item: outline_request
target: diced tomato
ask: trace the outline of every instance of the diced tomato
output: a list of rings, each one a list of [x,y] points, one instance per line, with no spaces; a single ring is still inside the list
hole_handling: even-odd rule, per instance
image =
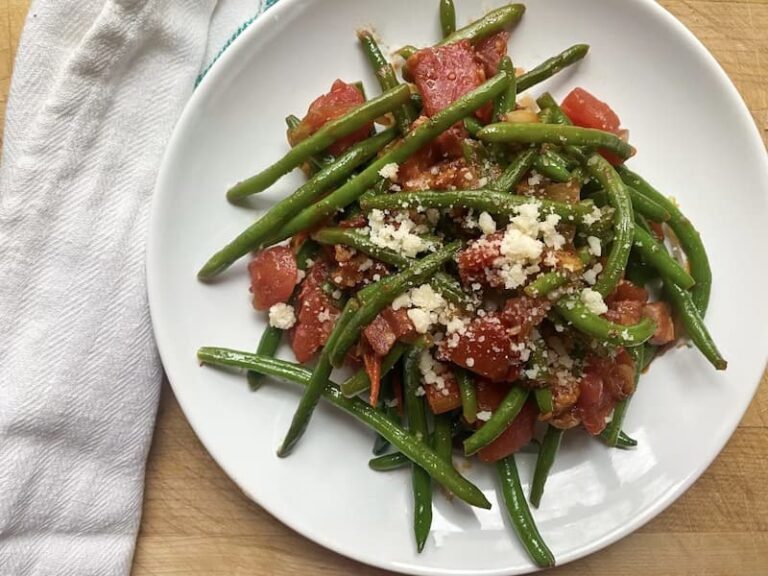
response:
[[[415,329],[404,308],[395,310],[391,307],[387,307],[375,317],[374,321],[363,330],[363,334],[373,351],[380,356],[384,356],[389,352],[396,341],[401,338],[407,338],[415,334]]]
[[[420,49],[407,60],[407,68],[415,83],[424,103],[424,112],[430,117],[447,107],[460,97],[481,85],[486,79],[482,65],[476,59],[474,50],[468,41],[465,40],[441,46]],[[478,117],[486,121],[490,119],[493,107],[487,107],[477,112]]]
[[[292,331],[292,348],[298,362],[303,363],[309,361],[320,347],[326,343],[340,313],[326,293],[322,289],[323,284],[328,280],[329,268],[327,262],[319,259],[310,269],[302,284],[296,301],[297,317],[297,322]]]
[[[500,60],[507,54],[508,42],[510,34],[506,31],[502,31],[477,42],[474,46],[477,58],[482,64],[487,78],[496,74]]]
[[[501,256],[501,242],[505,232],[497,232],[481,239],[470,243],[466,248],[457,254],[456,259],[461,280],[466,285],[477,283],[485,284],[493,287],[499,287],[503,285],[502,279],[492,272],[493,262]]]
[[[530,442],[534,434],[535,425],[539,412],[535,402],[528,400],[520,412],[499,437],[478,452],[479,459],[484,462],[495,462],[516,452]]]
[[[596,356],[588,356],[586,364],[585,373],[579,383],[580,392],[576,407],[577,412],[585,429],[591,434],[595,435],[600,433],[606,427],[606,417],[611,413],[617,402],[625,398],[633,392],[635,371],[634,362],[627,352],[622,347],[614,359]]]
[[[374,261],[371,265],[371,259],[363,253],[357,253],[347,260],[338,261],[338,265],[333,270],[330,277],[331,281],[336,285],[342,288],[353,288],[364,282],[366,279],[371,280],[377,276],[382,277],[386,276],[388,272],[387,266],[378,261]]]
[[[509,338],[506,327],[501,321],[498,315],[488,313],[485,317],[477,317],[472,320],[463,335],[455,334],[444,339],[439,346],[439,352],[441,357],[493,381],[505,381],[512,356]]]
[[[606,303],[615,301],[628,300],[646,303],[649,295],[647,290],[627,280],[622,279],[617,285],[613,292],[605,299]]]
[[[522,341],[528,338],[532,329],[542,322],[551,307],[551,302],[545,298],[532,298],[524,295],[518,297],[507,299],[502,315],[502,322],[508,327],[508,333],[515,336],[518,341]]]
[[[310,104],[307,114],[296,128],[289,132],[289,141],[293,146],[316,132],[328,122],[342,116],[365,102],[364,96],[356,86],[337,79],[333,84],[329,92],[319,97]],[[333,143],[329,148],[331,154],[338,155],[355,143],[367,138],[373,127],[373,122],[365,126]]]
[[[475,166],[469,164],[462,158],[436,162],[428,159],[436,156],[433,154],[428,157],[424,154],[421,159],[412,158],[403,163],[400,168],[400,180],[403,190],[447,190],[452,188],[473,188],[472,184],[476,183],[479,179],[479,175]]]
[[[461,397],[459,387],[452,373],[446,372],[443,376],[445,382],[443,388],[439,391],[435,385],[424,385],[427,402],[433,414],[441,414],[461,407]]]
[[[617,114],[612,110],[608,104],[600,100],[582,88],[575,88],[566,96],[561,105],[563,111],[576,126],[597,129],[614,133],[618,133],[621,123]]]
[[[253,306],[258,310],[266,310],[275,304],[288,301],[296,285],[298,277],[298,270],[294,254],[290,248],[285,246],[276,246],[258,252],[248,267],[251,279],[251,291],[253,295]]]
[[[603,316],[609,321],[626,326],[635,324],[641,320],[644,303],[634,300],[619,300],[607,303],[609,309]]]
[[[394,344],[396,340],[396,336],[389,324],[382,314],[378,314],[370,324],[364,328],[363,335],[373,351],[380,356],[386,355]]]
[[[498,406],[510,390],[510,386],[506,383],[497,383],[482,379],[476,379],[476,388],[478,411],[488,411],[493,412]]]
[[[582,88],[576,88],[569,93],[563,101],[561,105],[562,110],[571,120],[577,126],[602,130],[626,137],[627,132],[621,130],[621,123],[617,114],[612,110],[608,104],[600,100]],[[623,163],[622,159],[608,151],[601,151],[602,155],[614,165]]]
[[[647,304],[643,307],[642,316],[650,318],[656,323],[656,330],[650,341],[651,344],[659,346],[669,344],[675,340],[675,329],[670,307],[666,302],[659,301]]]

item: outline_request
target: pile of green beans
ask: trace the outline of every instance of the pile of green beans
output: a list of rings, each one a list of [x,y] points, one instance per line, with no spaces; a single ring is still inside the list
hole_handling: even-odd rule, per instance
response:
[[[656,287],[678,317],[686,335],[717,370],[728,366],[704,323],[712,282],[711,267],[700,235],[678,206],[623,164],[636,150],[616,133],[574,125],[549,92],[536,98],[540,110],[513,114],[524,102],[519,95],[586,57],[590,46],[576,44],[518,76],[511,57],[500,53],[495,74],[430,117],[424,116],[425,95],[411,84],[407,62],[399,74],[369,29],[356,32],[360,47],[381,92],[334,119],[294,146],[278,161],[228,190],[227,199],[235,202],[265,190],[294,168],[301,167],[308,180],[216,253],[199,269],[198,280],[209,281],[245,255],[291,239],[300,276],[287,303],[307,307],[303,278],[315,258],[331,270],[319,289],[338,315],[312,369],[275,358],[284,330],[267,326],[254,353],[205,346],[196,352],[200,363],[245,373],[252,391],[273,379],[298,384],[304,390],[277,455],[287,457],[298,445],[321,398],[357,419],[376,434],[368,466],[374,473],[407,469],[411,478],[413,535],[418,553],[427,545],[433,519],[434,480],[444,492],[480,509],[492,507],[486,495],[453,466],[454,447],[462,457],[496,458],[497,497],[532,562],[543,569],[556,563],[537,528],[529,505],[539,508],[565,432],[563,417],[588,418],[582,406],[564,402],[562,348],[573,354],[570,378],[583,378],[595,356],[614,357],[627,351],[634,365],[634,390],[641,374],[659,352],[662,331],[650,317],[660,309],[645,308],[634,325],[607,313],[627,279],[638,287]],[[472,357],[450,360],[451,339],[468,334],[472,325],[487,316],[503,326],[512,350],[529,353],[510,354],[503,382],[492,381]],[[453,0],[438,0],[441,37],[429,51],[460,41],[469,48],[519,22],[526,10],[522,4],[506,4],[459,28]],[[537,454],[527,502],[511,445],[504,444],[531,421],[534,408],[547,431],[517,451]],[[596,436],[609,448],[632,450],[638,443],[622,429],[632,396],[620,396],[604,429]],[[531,298],[543,311],[542,326],[508,325],[507,310]],[[522,284],[513,291],[497,286],[489,270],[516,273],[501,267],[529,261]],[[372,130],[366,138],[331,156],[328,146],[374,122],[390,127]],[[427,159],[434,183],[417,187],[406,173]],[[344,270],[347,255],[359,264],[360,279],[337,277],[335,270]],[[685,257],[669,251],[663,237],[668,232],[678,240]],[[353,366],[355,370],[339,384],[331,380],[333,369]],[[524,207],[536,203],[540,222],[532,224]],[[360,397],[367,389],[381,390],[381,403]],[[455,151],[444,148],[448,131],[460,138]],[[396,52],[407,60],[420,49],[408,44]],[[301,126],[299,117],[286,116],[289,131]],[[385,227],[369,216],[374,210],[385,214]],[[540,257],[524,242],[539,239]],[[441,165],[456,180],[444,185]],[[398,332],[407,318],[411,331]]]

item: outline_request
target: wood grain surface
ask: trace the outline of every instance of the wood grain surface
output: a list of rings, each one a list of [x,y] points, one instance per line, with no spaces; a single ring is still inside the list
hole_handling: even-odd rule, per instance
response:
[[[169,387],[165,384],[148,468],[144,512],[134,564],[133,576],[228,576],[259,574],[279,576],[341,574],[383,576],[388,573],[358,564],[319,547],[288,529],[246,498],[214,463],[188,425]],[[720,456],[692,488],[660,516],[629,537],[592,556],[550,571],[559,576],[640,576],[668,574],[705,576],[768,575],[768,499],[763,492],[768,486],[768,380],[764,377],[757,395],[740,426]],[[765,141],[768,136],[768,0],[661,0],[661,4],[687,25],[712,52],[736,84],[751,111]],[[0,120],[4,115],[13,58],[30,0],[0,0]]]

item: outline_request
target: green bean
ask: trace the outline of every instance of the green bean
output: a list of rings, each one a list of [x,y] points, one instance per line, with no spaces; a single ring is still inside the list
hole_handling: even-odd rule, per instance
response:
[[[456,31],[452,34],[442,39],[436,46],[444,45],[464,40],[468,40],[474,42],[493,35],[505,29],[520,20],[526,10],[524,4],[508,4],[497,9],[490,11],[481,18]]]
[[[331,347],[330,358],[332,364],[338,367],[343,364],[347,351],[358,340],[361,330],[372,321],[379,312],[405,291],[428,280],[461,248],[461,242],[453,242],[417,261],[397,274],[389,276],[366,288],[371,296],[368,301],[362,302],[360,308]]]
[[[445,208],[463,207],[486,212],[492,215],[512,217],[517,214],[516,208],[524,204],[537,203],[543,212],[547,214],[553,213],[560,215],[563,220],[581,222],[584,216],[591,213],[594,207],[591,202],[584,202],[574,205],[531,197],[507,194],[488,189],[475,189],[473,190],[402,192],[379,196],[362,198],[360,202],[361,208],[366,212],[375,209]]]
[[[644,216],[649,219],[659,223],[668,221],[671,216],[669,212],[658,203],[643,195],[630,186],[626,186],[635,212]],[[601,200],[607,201],[607,194],[602,190],[591,195],[590,198],[600,205]]]
[[[471,116],[469,116],[463,119],[463,124],[468,133],[472,136],[476,136],[479,131],[483,128],[483,124],[478,120]]]
[[[418,390],[421,386],[421,374],[419,368],[419,360],[422,349],[418,347],[412,347],[407,353],[404,361],[403,376],[405,405],[409,426],[409,431],[417,440],[427,442],[428,436],[426,413],[423,398],[418,395]],[[432,490],[431,479],[428,473],[416,464],[412,464],[412,484],[414,504],[414,531],[418,552],[422,551],[431,528],[432,518]],[[445,461],[441,454],[436,450],[438,457]]]
[[[498,96],[494,103],[494,121],[498,121],[502,119],[505,114],[514,110],[516,105],[517,83],[515,72],[515,68],[513,63],[509,56],[504,56],[500,61],[497,68],[507,73],[511,80],[506,90]]]
[[[545,414],[551,413],[553,410],[553,399],[551,390],[548,388],[536,388],[534,391],[534,396],[540,413]]]
[[[455,367],[454,372],[459,387],[462,404],[462,414],[465,420],[471,424],[475,422],[478,409],[477,393],[473,377],[471,376],[469,372],[461,368]]]
[[[624,273],[632,246],[634,231],[634,214],[630,197],[625,185],[611,164],[600,154],[594,153],[589,158],[586,164],[587,169],[591,176],[599,182],[608,195],[609,204],[614,208],[613,221],[614,238],[603,269],[599,276],[593,289],[604,296],[611,294]]]
[[[564,431],[562,429],[549,425],[545,434],[538,456],[530,493],[530,501],[533,506],[538,508],[543,494],[546,481],[555,459]]]
[[[499,177],[495,181],[491,182],[490,187],[494,190],[507,193],[512,191],[522,178],[530,169],[537,155],[536,149],[527,149],[519,152],[513,157],[510,163]]]
[[[459,98],[449,106],[409,132],[400,142],[372,163],[356,177],[340,187],[313,206],[306,208],[285,226],[281,238],[287,238],[300,231],[314,226],[326,218],[335,214],[338,210],[355,201],[374,183],[379,179],[379,171],[385,166],[392,163],[398,164],[404,161],[451,126],[476,110],[495,97],[506,88],[508,80],[506,73],[500,72],[481,86]]]
[[[415,53],[419,50],[419,49],[412,45],[405,45],[396,51],[396,53],[406,60]]]
[[[480,490],[455,470],[452,466],[448,466],[426,443],[419,441],[399,425],[388,420],[361,399],[344,397],[336,385],[331,383],[323,389],[322,396],[331,403],[353,416],[384,437],[413,462],[429,472],[432,478],[461,499],[473,506],[489,509],[491,505]],[[310,381],[312,372],[302,366],[289,362],[223,348],[200,348],[198,352],[198,358],[202,363],[254,370],[307,387]]]
[[[631,396],[628,397],[618,402],[614,409],[612,419],[603,431],[601,435],[607,445],[614,448],[617,444],[625,416]],[[633,359],[635,367],[634,384],[636,390],[643,364],[644,346],[635,346],[637,347],[628,348],[627,351]]]
[[[349,246],[382,262],[402,268],[409,266],[414,261],[393,250],[376,246],[368,237],[353,229],[345,228],[323,228],[313,234],[313,239],[322,244],[333,245],[341,244]],[[467,299],[459,283],[449,275],[442,272],[437,272],[430,281],[433,288],[451,302],[457,305],[464,305]]]
[[[703,317],[698,308],[694,299],[693,293],[684,289],[668,279],[664,278],[664,292],[668,300],[677,311],[689,337],[694,344],[717,370],[726,370],[727,362],[719,351],[704,323]]]
[[[282,339],[282,330],[268,324],[265,328],[260,339],[256,352],[259,356],[274,356],[279,346]],[[317,244],[311,241],[305,241],[301,246],[296,255],[297,268],[302,271],[306,270],[307,266],[307,259],[312,257],[318,249]],[[262,385],[263,375],[256,372],[249,371],[246,376],[251,391],[255,391]],[[296,296],[296,288],[292,297]]]
[[[513,454],[496,462],[499,480],[505,505],[516,534],[532,560],[540,567],[550,567],[555,565],[554,557],[542,538],[535,524],[524,495],[515,461]]]
[[[359,370],[340,385],[341,393],[347,397],[352,397],[370,388],[370,380],[365,370]],[[388,373],[400,359],[407,348],[407,345],[401,342],[395,342],[388,354],[382,359],[381,368],[381,375],[382,377]]]
[[[434,416],[433,446],[435,450],[447,463],[452,464],[452,421],[450,413],[445,413]]]
[[[488,420],[463,443],[466,456],[470,456],[487,446],[502,434],[522,409],[529,395],[529,390],[514,386],[507,394]]]
[[[351,147],[336,162],[322,170],[288,197],[275,204],[267,213],[210,258],[197,274],[200,280],[210,279],[220,273],[241,257],[267,244],[296,213],[310,205],[319,198],[331,187],[349,177],[357,167],[369,159],[396,137],[396,130],[390,129]]]
[[[448,37],[455,33],[456,29],[456,21],[455,8],[453,0],[440,0],[440,4],[439,11],[441,28],[443,37]]]
[[[377,471],[389,471],[399,469],[409,465],[412,462],[401,452],[395,452],[370,459],[368,464],[371,469]]]
[[[602,317],[595,314],[588,309],[578,296],[567,296],[556,303],[555,308],[559,314],[581,332],[598,339],[609,343],[628,347],[640,345],[652,337],[657,325],[649,318],[644,318],[636,324],[627,326],[611,322]]]
[[[307,176],[311,176],[326,167],[335,162],[335,158],[330,154],[326,154],[321,156],[315,155],[311,155],[307,160],[308,163],[306,173],[307,171]],[[285,117],[285,122],[289,130],[289,132],[297,127],[302,122],[299,118],[292,114]]]
[[[628,436],[625,432],[621,431],[616,444],[616,448],[624,449],[625,450],[633,448],[637,446],[638,442],[632,438]]]
[[[232,202],[265,190],[281,177],[306,160],[310,156],[321,152],[337,140],[352,133],[408,101],[410,97],[410,89],[405,85],[401,85],[371,100],[364,103],[338,118],[330,121],[313,134],[293,147],[284,157],[257,174],[237,184],[227,192],[227,198]]]
[[[374,71],[382,91],[387,91],[396,88],[400,84],[396,76],[392,66],[383,55],[375,39],[369,30],[362,29],[357,32],[358,38],[362,45],[366,56]],[[399,132],[403,135],[407,134],[411,124],[415,118],[415,113],[412,103],[408,100],[399,107],[394,109],[393,113]]]
[[[398,410],[385,401],[380,401],[375,408],[383,414],[387,418],[398,423],[400,422]],[[372,450],[374,455],[380,455],[384,453],[389,446],[389,442],[385,438],[376,433]],[[384,395],[391,391],[391,374],[380,375],[381,383],[380,389],[381,391],[379,397],[383,399]]]
[[[484,141],[495,143],[506,143],[541,144],[591,146],[612,151],[623,159],[628,158],[633,154],[633,148],[613,133],[599,130],[558,124],[520,123],[501,122],[487,125],[479,131],[477,137]]]
[[[350,299],[345,306],[335,325],[333,330],[326,344],[322,350],[317,363],[312,372],[311,377],[292,419],[291,424],[282,444],[277,453],[279,457],[284,457],[289,454],[306,430],[318,401],[327,385],[333,367],[330,358],[334,344],[340,337],[360,307],[356,300]]]
[[[645,261],[657,270],[663,279],[671,281],[686,290],[694,286],[695,281],[691,275],[673,258],[669,254],[666,249],[641,227],[635,227],[633,245]]]
[[[578,62],[586,56],[589,50],[589,45],[583,44],[577,44],[568,48],[559,54],[547,60],[519,77],[517,81],[518,87],[518,91],[522,92],[543,81],[549,78],[566,67]]]
[[[688,220],[675,203],[656,190],[647,182],[638,175],[624,166],[619,166],[617,171],[625,182],[637,190],[641,194],[660,205],[669,212],[671,216],[667,223],[675,233],[687,257],[690,272],[696,283],[692,290],[692,296],[702,318],[705,316],[710,296],[712,276],[708,257],[700,235],[690,220]]]
[[[534,166],[538,172],[556,182],[568,182],[571,178],[571,174],[566,165],[559,156],[549,150],[545,150],[535,156]]]

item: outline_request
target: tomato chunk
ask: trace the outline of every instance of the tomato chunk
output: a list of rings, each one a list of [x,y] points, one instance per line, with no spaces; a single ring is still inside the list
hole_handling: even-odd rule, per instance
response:
[[[535,402],[528,401],[514,419],[499,437],[478,452],[479,459],[484,462],[495,462],[516,452],[530,442],[534,434],[535,425],[539,412]]]
[[[588,356],[584,375],[579,382],[580,392],[575,408],[585,429],[592,435],[598,435],[606,427],[606,419],[614,408],[617,402],[625,398],[633,392],[635,371],[634,362],[625,349],[621,349],[614,359],[595,356]]]
[[[561,105],[562,110],[571,120],[577,126],[596,129],[611,132],[625,138],[628,132],[621,129],[621,122],[618,116],[607,103],[600,100],[582,88],[576,88],[569,93],[563,101]],[[601,151],[602,155],[614,165],[623,163],[622,159],[609,151]]]
[[[478,283],[495,287],[500,287],[504,285],[503,281],[499,275],[494,272],[493,264],[501,255],[501,243],[505,232],[500,231],[470,243],[466,248],[457,254],[456,259],[461,280],[465,285]]]
[[[615,300],[607,303],[609,310],[603,315],[606,319],[612,322],[626,326],[635,324],[642,319],[644,303],[636,300]]]
[[[371,348],[377,355],[384,356],[389,352],[394,344],[398,339],[410,336],[416,333],[412,321],[408,318],[406,309],[393,310],[392,307],[387,307],[375,317],[373,321],[363,330],[363,334]]]
[[[621,123],[617,114],[612,110],[608,104],[600,100],[582,88],[575,88],[566,96],[561,105],[563,111],[576,126],[597,129],[614,133],[618,133]]]
[[[406,65],[423,99],[425,113],[430,117],[447,107],[460,97],[481,85],[486,79],[482,64],[477,61],[474,49],[466,39],[458,42],[436,47],[425,48],[418,51],[409,58]],[[482,111],[478,111],[478,117],[488,121],[493,107],[485,107]]]
[[[508,42],[510,34],[506,31],[502,31],[483,39],[475,44],[476,57],[482,64],[487,77],[491,77],[497,73],[499,63],[502,58],[507,55]]]
[[[498,315],[488,313],[485,317],[478,317],[473,319],[463,334],[455,333],[445,338],[440,344],[438,349],[441,358],[446,359],[475,373],[497,382],[506,380],[512,356],[510,342],[506,327],[501,321]]]
[[[656,330],[650,341],[651,345],[662,346],[670,343],[675,340],[675,329],[670,307],[666,302],[659,301],[647,304],[643,307],[642,316],[650,318],[656,323]]]
[[[276,246],[258,252],[248,267],[251,279],[251,291],[253,295],[253,306],[258,310],[266,310],[275,304],[288,301],[296,285],[298,277],[298,270],[294,254],[290,248],[285,246]]]
[[[606,298],[606,302],[629,300],[646,303],[649,295],[647,290],[627,280],[622,279],[611,294]]]
[[[337,79],[333,84],[329,92],[320,96],[310,104],[307,114],[296,128],[289,131],[289,142],[294,145],[316,132],[328,122],[342,116],[365,102],[364,96],[356,86]],[[354,144],[367,138],[373,128],[373,122],[365,126],[333,143],[329,148],[329,152],[334,155],[338,155]]]
[[[329,275],[329,267],[325,261],[318,260],[310,269],[301,286],[296,304],[297,314],[297,322],[291,333],[292,348],[298,362],[303,363],[309,361],[320,347],[324,346],[332,331],[340,312],[322,288]]]

